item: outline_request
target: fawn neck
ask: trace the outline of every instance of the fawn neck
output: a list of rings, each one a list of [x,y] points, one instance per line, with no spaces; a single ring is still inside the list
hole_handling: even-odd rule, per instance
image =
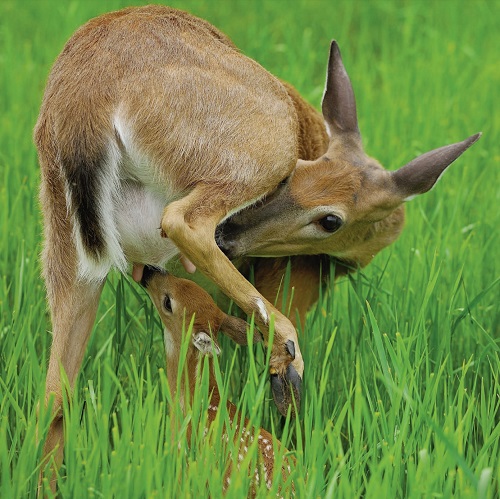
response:
[[[187,408],[193,405],[196,385],[203,372],[204,356],[200,355],[195,349],[190,346],[184,366],[184,371],[179,381],[178,378],[179,360],[178,356],[170,355],[167,350],[167,379],[172,397],[174,401],[179,400],[184,415]],[[208,382],[209,406],[213,413],[218,407],[221,399],[219,389],[215,378],[213,362],[213,358],[208,358],[208,374],[209,378]],[[228,402],[228,408],[234,404]]]

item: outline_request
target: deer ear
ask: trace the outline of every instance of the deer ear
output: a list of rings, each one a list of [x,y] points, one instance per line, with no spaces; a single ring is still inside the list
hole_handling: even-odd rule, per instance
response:
[[[336,134],[348,132],[353,132],[359,137],[359,132],[354,92],[348,75],[343,64],[339,48],[337,42],[333,40],[331,44],[328,64],[326,85],[322,103],[322,112],[331,137]]]
[[[396,186],[397,192],[404,200],[408,200],[416,195],[424,193],[428,191],[432,188],[448,166],[480,138],[481,133],[478,133],[461,142],[441,147],[426,153],[416,158],[401,168],[391,173],[392,178]]]
[[[220,347],[212,337],[204,331],[193,334],[192,339],[193,344],[203,355],[207,355],[211,356],[216,355],[220,355],[221,351]]]
[[[225,316],[220,326],[220,330],[227,336],[240,345],[248,345],[247,332],[248,324],[242,319],[228,315]],[[262,339],[261,335],[255,330],[253,343],[259,343]]]

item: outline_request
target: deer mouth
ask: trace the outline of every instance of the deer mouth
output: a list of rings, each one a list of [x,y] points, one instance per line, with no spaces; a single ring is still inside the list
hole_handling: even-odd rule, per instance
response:
[[[230,220],[226,220],[216,228],[215,237],[216,243],[219,248],[230,260],[237,258],[243,254],[241,246],[238,241],[238,233],[243,232],[240,230],[236,230],[238,226],[230,222]]]

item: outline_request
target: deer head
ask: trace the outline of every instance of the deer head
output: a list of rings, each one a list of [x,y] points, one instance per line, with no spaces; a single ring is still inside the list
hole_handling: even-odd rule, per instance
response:
[[[231,259],[245,255],[270,257],[274,256],[327,254],[353,266],[366,266],[379,251],[393,242],[401,232],[404,222],[404,202],[431,189],[448,166],[480,138],[478,133],[461,142],[439,148],[423,154],[396,171],[387,171],[379,163],[364,152],[358,125],[355,98],[351,83],[343,64],[337,43],[333,40],[330,50],[326,85],[322,106],[323,115],[330,141],[326,153],[314,161],[299,160],[293,173],[279,185],[277,189],[264,200],[234,215],[219,227],[217,236],[219,245]]]

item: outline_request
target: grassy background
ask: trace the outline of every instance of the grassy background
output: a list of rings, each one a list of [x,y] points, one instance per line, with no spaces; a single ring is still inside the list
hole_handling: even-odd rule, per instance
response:
[[[241,49],[278,76],[292,82],[313,105],[320,106],[329,39],[337,38],[356,92],[360,125],[366,150],[392,170],[425,151],[483,131],[483,138],[460,159],[432,192],[408,204],[407,227],[400,239],[359,275],[340,281],[327,292],[309,318],[301,341],[306,367],[301,418],[282,429],[269,395],[264,355],[258,347],[253,354],[223,341],[224,390],[256,424],[272,430],[294,451],[299,463],[293,475],[299,497],[416,497],[443,496],[498,497],[500,475],[499,280],[500,173],[499,62],[500,5],[498,1],[443,0],[438,2],[418,1],[228,1],[175,0],[170,3],[209,20],[230,36]],[[41,451],[35,440],[36,402],[42,393],[50,343],[50,329],[39,272],[40,220],[37,202],[38,166],[31,136],[49,67],[73,31],[92,16],[127,5],[124,1],[1,1],[0,6],[0,249],[0,497],[34,497]],[[224,456],[216,430],[204,440],[196,431],[189,451],[182,431],[172,444],[160,324],[142,292],[125,277],[110,275],[72,405],[65,408],[67,443],[66,461],[59,484],[62,497],[128,497],[219,496]],[[241,497],[249,487],[245,477],[234,475],[228,497]],[[192,417],[196,424],[201,409],[195,406]]]

